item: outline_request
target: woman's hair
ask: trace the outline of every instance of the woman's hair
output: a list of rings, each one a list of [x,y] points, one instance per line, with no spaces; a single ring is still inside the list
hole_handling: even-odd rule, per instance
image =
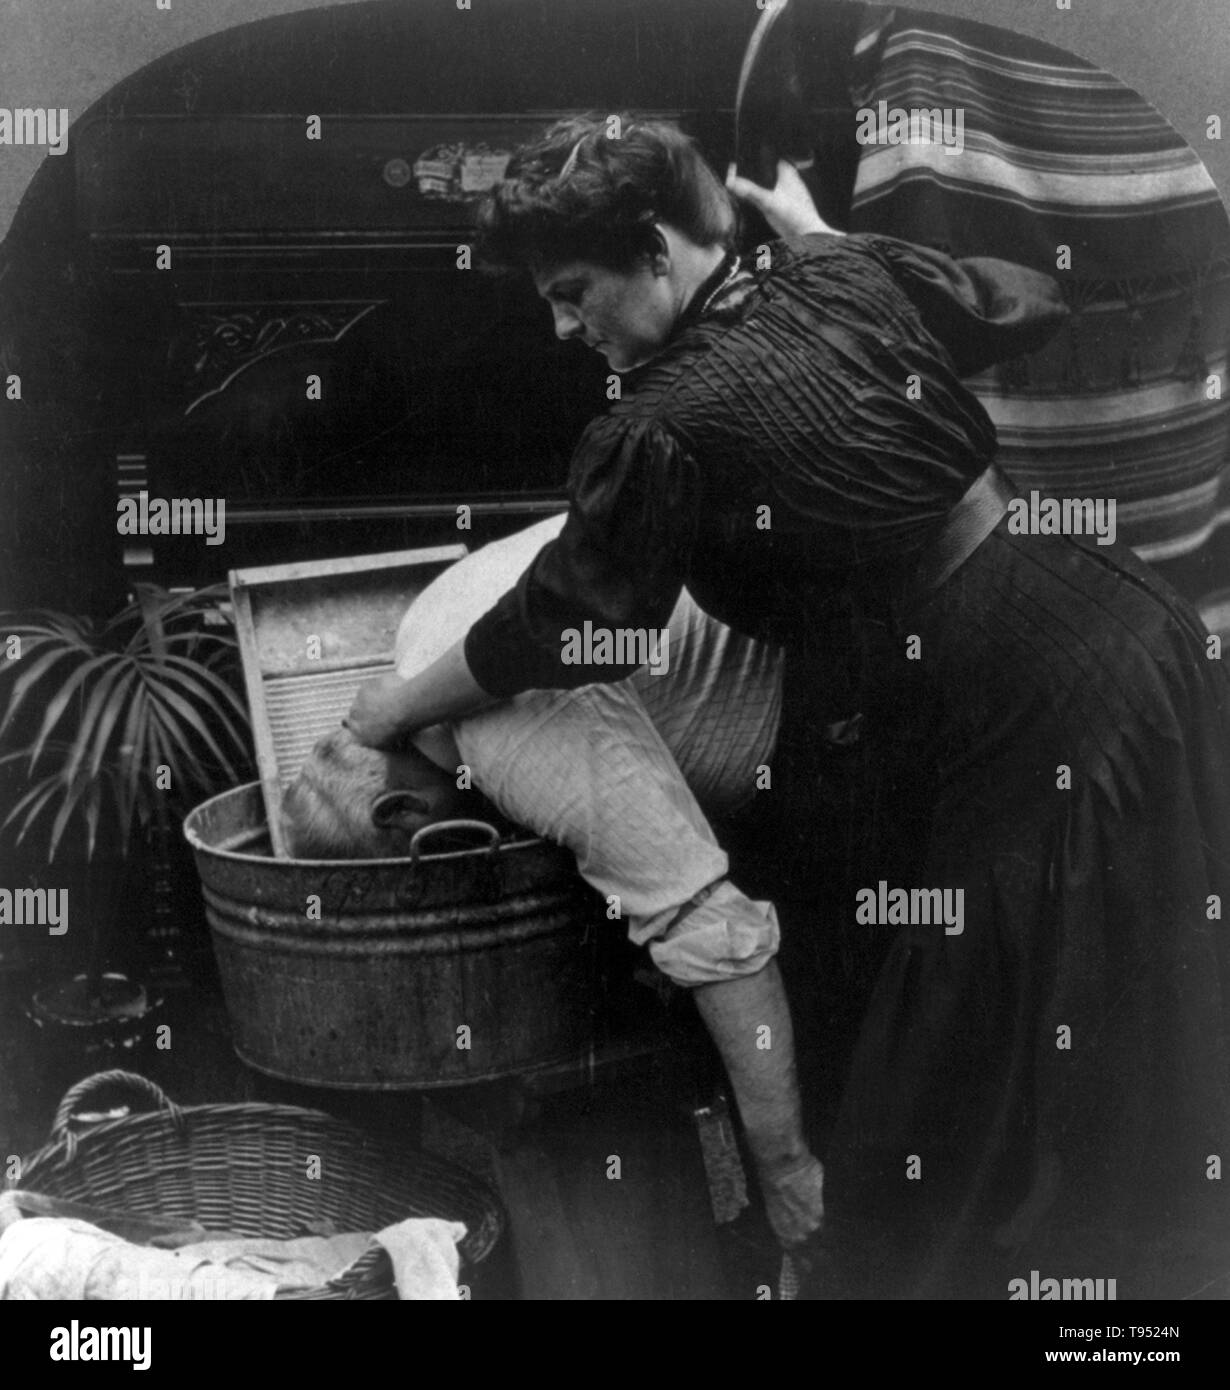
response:
[[[690,137],[670,123],[625,116],[591,116],[559,120],[538,140],[524,146],[511,159],[502,180],[479,206],[480,258],[491,266],[537,268],[581,259],[624,271],[655,248],[654,221],[666,222],[699,245],[733,245],[738,231],[735,204]]]

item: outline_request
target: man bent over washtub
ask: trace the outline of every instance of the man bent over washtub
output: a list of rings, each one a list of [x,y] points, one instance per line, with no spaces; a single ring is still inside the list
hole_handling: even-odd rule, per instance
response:
[[[506,819],[571,850],[581,875],[603,898],[617,894],[630,936],[671,980],[695,991],[701,1013],[727,1068],[759,1173],[770,1223],[785,1246],[799,1245],[814,1229],[823,1171],[803,1140],[790,1024],[774,960],[780,933],[772,904],[750,900],[728,880],[729,862],[706,818],[733,812],[754,794],[758,770],[772,755],[781,711],[781,650],[741,636],[703,613],[684,590],[669,620],[669,661],[645,664],[622,681],[564,690],[528,691],[455,723],[421,731],[403,751],[385,752],[360,746],[344,728],[322,740],[284,797],[283,816],[287,846],[300,859],[406,854],[412,833],[427,822],[474,813],[473,795],[457,788],[460,768],[469,768],[473,784]],[[443,572],[410,606],[396,636],[395,671],[403,680],[427,668],[468,630],[516,580],[565,523],[562,514],[479,550]],[[753,998],[741,990],[736,1008],[720,985],[752,977],[761,983]],[[751,1046],[758,1026],[772,1027],[773,1049]]]

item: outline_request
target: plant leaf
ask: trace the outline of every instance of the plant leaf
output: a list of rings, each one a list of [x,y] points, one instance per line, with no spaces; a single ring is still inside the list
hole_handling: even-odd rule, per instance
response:
[[[1,735],[25,712],[33,712],[39,730],[29,749],[0,754],[0,767],[29,758],[26,785],[3,825],[19,824],[21,836],[50,816],[48,859],[55,857],[78,811],[84,816],[88,856],[96,852],[105,814],[118,814],[120,839],[126,850],[135,821],[168,814],[167,798],[156,790],[155,766],[164,763],[172,769],[176,790],[209,786],[222,773],[236,780],[251,757],[249,716],[234,679],[238,642],[228,628],[203,625],[202,614],[227,602],[226,585],[175,594],[155,586],[140,586],[135,599],[104,623],[46,610],[28,610],[3,624],[24,639],[22,662],[0,667]],[[53,756],[57,764],[49,776],[40,775]],[[64,737],[70,721],[76,738]]]
[[[169,706],[180,718],[187,727],[195,731],[212,753],[220,766],[230,775],[237,775],[199,712],[166,684],[159,687],[149,686],[151,697],[155,702]],[[187,741],[183,736],[184,730],[182,725],[177,731],[180,735],[175,741],[185,752],[189,751]]]
[[[31,827],[36,823],[43,811],[46,803],[62,786],[62,777],[58,772],[50,774],[42,779],[26,792],[10,810],[3,823],[5,827],[15,822],[26,807],[26,813],[16,840],[19,844]]]
[[[87,859],[92,860],[97,844],[97,836],[102,804],[101,791],[97,789],[97,781],[92,777],[92,783],[96,789],[96,794],[91,797],[87,803],[86,810],[87,836]]]
[[[200,661],[207,658],[197,654],[204,649],[210,649],[210,654],[216,653],[229,655],[238,649],[237,640],[222,633],[194,631],[174,632],[168,635],[167,641],[168,647],[184,648],[187,654]]]
[[[246,703],[236,691],[212,669],[202,663],[190,661],[185,657],[169,656],[166,665],[177,670],[182,666],[189,666],[236,713],[246,732],[250,731],[250,718]]]
[[[158,746],[163,750],[161,756],[171,769],[177,790],[195,787],[208,782],[207,765],[199,753],[188,741],[190,737],[179,725],[175,715],[167,710],[155,697],[151,705],[151,742],[155,739],[156,728]]]
[[[93,743],[105,747],[107,739],[122,709],[122,699],[113,697],[113,691],[129,673],[125,658],[119,657],[112,664],[110,669],[104,670],[94,684],[79,718],[71,756],[66,768],[66,776],[71,779],[76,776]],[[100,757],[93,762],[91,776],[97,774]]]
[[[93,746],[91,751],[90,772],[93,777],[98,775],[118,720],[131,706],[132,702],[141,691],[140,674],[135,663],[129,658],[121,657],[117,668],[122,689],[118,688],[112,693],[93,730]]]
[[[177,792],[187,792],[211,785],[210,770],[216,765],[205,762],[199,754],[184,742],[184,734],[176,722],[174,716],[170,715],[155,702],[152,707],[151,722],[159,729],[159,743],[163,751],[163,759],[170,767]]]
[[[227,739],[245,759],[249,758],[249,726],[243,706],[228,687],[216,676],[181,658],[174,658],[158,670],[158,679],[169,681],[177,685],[182,693],[190,697],[199,713],[213,715],[224,731]],[[242,725],[238,725],[231,716],[230,709],[237,709]],[[220,703],[214,691],[221,692],[226,698],[226,706]]]
[[[164,614],[168,607],[166,591],[150,585],[136,585],[136,591],[145,638],[155,662],[162,662],[166,656]]]
[[[4,732],[17,714],[32,686],[36,684],[55,663],[67,658],[80,659],[80,653],[75,649],[58,646],[54,650],[42,654],[16,677],[3,720],[0,724],[0,735]],[[30,657],[25,657],[22,664],[30,663]]]
[[[35,762],[42,747],[52,730],[64,713],[77,690],[91,675],[119,659],[114,653],[107,652],[85,661],[71,673],[48,705],[44,720],[31,752],[31,766]]]
[[[118,777],[115,784],[117,802],[122,823],[126,826],[130,824],[135,813],[137,796],[132,779],[132,770],[136,763],[138,750],[145,748],[149,719],[149,697],[143,681],[134,693],[119,745],[120,766],[124,774]]]
[[[63,835],[69,824],[73,815],[79,813],[84,817],[87,827],[87,859],[92,859],[96,846],[96,830],[101,809],[102,789],[107,779],[101,781],[82,774],[75,777],[67,784],[62,801],[51,830],[48,853],[49,862],[53,861]]]
[[[34,636],[38,640],[54,640],[71,646],[92,645],[91,637],[94,627],[89,618],[43,609],[34,609],[22,614],[0,614],[0,621],[7,631],[22,635]],[[41,617],[42,621],[30,621]]]
[[[82,778],[75,778],[70,781],[63,779],[65,783],[65,792],[52,826],[49,842],[48,857],[49,863],[53,860],[63,832],[72,816],[79,808],[83,795],[87,795],[94,783]]]

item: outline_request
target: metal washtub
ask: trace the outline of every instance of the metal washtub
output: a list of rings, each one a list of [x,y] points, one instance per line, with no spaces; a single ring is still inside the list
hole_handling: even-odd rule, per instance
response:
[[[453,1086],[517,1074],[582,1054],[592,1041],[598,929],[593,897],[578,878],[570,854],[536,837],[500,842],[491,827],[481,848],[429,853],[435,825],[418,833],[414,860],[312,861],[274,858],[259,783],[251,783],[213,797],[188,815],[183,829],[195,855],[237,1053],[244,1062],[269,1075],[306,1084],[353,1089],[404,1090]]]

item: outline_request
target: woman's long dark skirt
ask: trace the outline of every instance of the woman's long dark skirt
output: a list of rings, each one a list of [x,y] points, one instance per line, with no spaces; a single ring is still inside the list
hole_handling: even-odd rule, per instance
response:
[[[807,691],[793,690],[779,765],[806,741],[820,757],[823,792],[806,832],[822,850],[823,878],[812,922],[789,927],[783,966],[809,953],[830,1018],[860,1017],[845,1038],[800,1020],[805,1072],[832,1075],[830,1051],[840,1062],[834,1115],[822,1126],[829,1219],[817,1288],[828,1296],[1010,1297],[1013,1278],[1114,1279],[1116,1297],[1230,1296],[1230,1238],[1220,1165],[1230,1162],[1230,696],[1228,672],[1191,609],[1124,548],[1050,537],[1012,537],[1004,523],[938,592],[872,634],[859,742],[840,751],[818,733],[828,714],[806,717]],[[941,923],[858,922],[858,891],[896,888],[961,892],[960,934]]]

